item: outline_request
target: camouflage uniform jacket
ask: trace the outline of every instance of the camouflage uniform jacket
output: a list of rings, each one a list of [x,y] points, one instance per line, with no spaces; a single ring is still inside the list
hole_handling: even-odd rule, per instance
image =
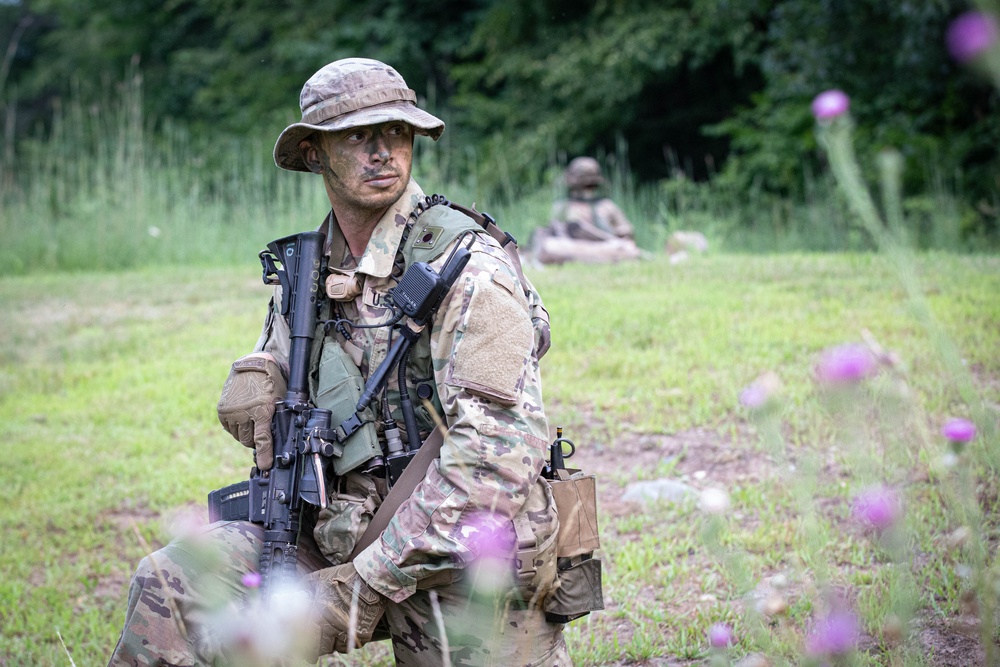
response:
[[[477,554],[471,537],[484,519],[505,525],[524,525],[524,514],[532,513],[530,525],[541,540],[537,526],[544,525],[543,532],[555,532],[556,520],[545,482],[540,479],[548,438],[531,317],[531,305],[505,251],[487,234],[477,232],[470,261],[438,309],[432,323],[414,347],[407,369],[410,388],[423,382],[433,382],[434,403],[448,429],[439,459],[431,464],[423,480],[396,513],[383,535],[354,559],[358,571],[372,587],[395,602],[402,601],[419,589],[452,582]],[[363,279],[362,293],[351,301],[337,303],[345,316],[359,324],[385,323],[390,313],[384,302],[387,290],[394,285],[393,267],[407,219],[424,194],[413,180],[401,197],[381,218],[355,271]],[[364,377],[384,359],[389,347],[390,327],[353,328],[351,344],[334,331],[325,344],[334,339],[352,354]],[[256,350],[267,350],[287,364],[288,326],[272,307]],[[345,240],[334,222],[328,236],[331,268],[347,255]],[[398,389],[394,372],[387,387],[391,410],[398,417]],[[439,272],[448,252],[431,263]],[[423,412],[420,421],[433,424]],[[463,215],[448,208],[448,215]]]
[[[633,238],[634,231],[632,225],[623,212],[610,198],[600,197],[593,199],[571,197],[555,202],[551,216],[553,220],[569,223],[577,223],[585,228],[592,227],[620,238]]]

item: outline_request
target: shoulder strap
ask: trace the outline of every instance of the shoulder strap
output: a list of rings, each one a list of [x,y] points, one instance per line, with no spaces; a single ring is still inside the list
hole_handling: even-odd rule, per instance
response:
[[[483,213],[471,208],[464,207],[453,202],[447,202],[450,207],[470,217],[498,242],[508,255],[527,296],[529,292],[528,283],[525,279],[523,272],[519,254],[517,250],[517,241],[510,233],[500,229],[493,217],[487,213]]]
[[[473,207],[467,207],[457,204],[438,194],[433,194],[420,201],[411,213],[397,252],[394,274],[397,278],[401,276],[406,263],[403,249],[408,247],[412,250],[412,244],[408,244],[408,238],[414,225],[420,216],[430,208],[442,204],[454,210],[463,214],[472,220],[495,240],[507,254],[522,285],[526,296],[530,296],[529,282],[525,280],[515,237],[509,233],[499,228],[495,220],[490,214],[478,211]]]
[[[425,475],[432,461],[438,457],[443,441],[442,427],[438,425],[428,437],[408,464],[379,507],[369,525],[358,541],[354,549],[347,560],[351,561],[362,551],[379,538],[403,502],[408,498]]]

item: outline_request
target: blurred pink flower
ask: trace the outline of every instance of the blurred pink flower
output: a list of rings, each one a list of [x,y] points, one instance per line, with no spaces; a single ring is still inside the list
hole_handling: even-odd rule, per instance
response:
[[[860,523],[881,532],[886,530],[896,523],[902,514],[902,508],[900,500],[897,494],[893,489],[886,487],[875,487],[864,491],[855,497],[852,508],[852,516]]]
[[[819,94],[814,99],[811,106],[812,112],[816,119],[822,121],[831,120],[847,112],[850,105],[850,99],[843,91],[836,89],[832,89]]]
[[[742,391],[739,396],[740,403],[746,407],[753,409],[762,407],[767,401],[768,397],[765,391],[758,384],[751,384]]]
[[[460,529],[463,544],[470,550],[475,558],[488,558],[506,560],[513,558],[516,550],[516,541],[512,524],[499,516],[488,512],[481,512],[475,514],[464,521]]]
[[[877,367],[877,360],[870,350],[864,345],[851,343],[829,348],[822,352],[814,370],[816,379],[824,384],[835,385],[855,383],[874,374]]]
[[[806,652],[813,656],[833,656],[846,654],[855,647],[859,639],[859,627],[857,619],[854,614],[849,611],[833,611],[819,622],[810,633],[806,640]]]
[[[976,11],[970,11],[961,15],[952,22],[947,31],[946,40],[949,52],[956,61],[963,63],[973,60],[996,44],[1000,33],[995,17],[987,13]]]
[[[724,623],[715,623],[708,629],[708,637],[710,645],[715,648],[723,648],[735,645],[735,637],[730,627]]]
[[[763,374],[756,379],[740,393],[739,398],[740,403],[746,407],[755,410],[765,406],[781,391],[782,387],[781,381],[774,373],[769,371]]]
[[[941,432],[949,441],[953,442],[966,443],[972,440],[976,434],[976,428],[975,424],[968,420],[960,418],[954,418],[947,421],[942,427]]]
[[[248,588],[259,588],[262,582],[262,578],[260,573],[251,571],[244,574],[242,578],[242,584]]]

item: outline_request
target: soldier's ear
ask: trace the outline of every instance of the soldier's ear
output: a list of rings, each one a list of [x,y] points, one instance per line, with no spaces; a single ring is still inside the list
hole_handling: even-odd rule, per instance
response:
[[[310,172],[317,174],[322,174],[322,164],[319,158],[319,153],[317,148],[312,141],[308,139],[304,139],[299,144],[299,148],[301,152],[303,161]]]

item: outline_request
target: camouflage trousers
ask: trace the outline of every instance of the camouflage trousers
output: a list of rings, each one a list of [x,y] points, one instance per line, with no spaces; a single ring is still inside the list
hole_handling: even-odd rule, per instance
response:
[[[141,561],[131,581],[124,628],[108,667],[136,666],[255,665],[264,666],[297,664],[285,657],[294,652],[295,643],[309,640],[296,635],[295,603],[280,609],[257,607],[252,577],[259,565],[263,528],[247,522],[221,522],[211,525],[193,537],[177,539]],[[482,595],[461,581],[438,588],[420,590],[399,604],[388,602],[376,639],[391,639],[396,664],[409,667],[470,666],[568,666],[572,664],[562,636],[563,625],[546,623],[542,610],[509,603],[510,595]],[[308,529],[301,532],[298,563],[300,575],[329,565],[310,538]]]

